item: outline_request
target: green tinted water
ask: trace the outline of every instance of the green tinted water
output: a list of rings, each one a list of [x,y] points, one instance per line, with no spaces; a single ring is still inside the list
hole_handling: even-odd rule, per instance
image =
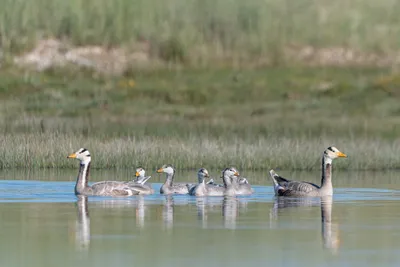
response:
[[[255,185],[255,194],[249,197],[223,198],[217,197],[199,198],[188,196],[165,197],[157,193],[163,177],[155,174],[151,179],[157,194],[149,196],[125,198],[115,198],[95,197],[78,199],[73,193],[75,171],[56,172],[52,171],[26,172],[20,171],[2,171],[0,185],[0,266],[121,266],[126,264],[132,266],[244,266],[400,266],[400,220],[399,216],[400,186],[400,172],[374,173],[334,173],[334,199],[276,199],[268,177],[263,173],[250,172],[242,174]],[[93,170],[91,174],[98,180],[108,179],[125,180],[133,174],[132,170],[114,171],[103,171]],[[308,173],[297,173],[279,172],[283,175],[318,183],[318,172]],[[195,180],[195,172],[177,173],[177,181]],[[216,178],[219,172],[211,172]]]

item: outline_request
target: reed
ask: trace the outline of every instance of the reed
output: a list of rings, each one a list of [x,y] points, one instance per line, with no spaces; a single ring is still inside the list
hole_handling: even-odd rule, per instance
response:
[[[358,138],[352,139],[329,138],[317,139],[276,137],[272,138],[255,138],[251,140],[239,139],[210,139],[199,136],[185,139],[175,138],[164,138],[132,137],[105,139],[100,138],[46,133],[46,134],[4,135],[0,137],[0,152],[2,156],[0,160],[0,168],[76,168],[77,162],[73,160],[68,160],[66,156],[82,147],[89,149],[92,155],[93,162],[92,167],[100,169],[115,168],[130,168],[141,165],[149,169],[155,169],[166,163],[173,163],[177,169],[196,169],[203,166],[212,169],[219,169],[232,165],[241,169],[252,170],[263,170],[272,168],[290,170],[319,170],[321,154],[326,147],[334,145],[349,155],[348,159],[336,161],[335,167],[339,169],[352,170],[372,170],[395,169],[400,168],[399,141],[383,142],[373,139]]]
[[[0,168],[76,168],[76,162],[64,158],[70,153],[84,146],[93,153],[93,168],[128,168],[140,165],[153,169],[165,163],[171,163],[180,169],[190,169],[202,166],[212,169],[220,169],[228,165],[234,165],[241,169],[263,169],[312,170],[320,168],[320,155],[327,146],[334,145],[350,156],[348,160],[339,160],[335,167],[349,170],[394,169],[399,168],[399,75],[391,70],[359,68],[266,68],[254,70],[186,70],[137,72],[134,76],[118,78],[94,77],[82,72],[49,72],[39,73],[8,69],[0,73]],[[129,79],[135,80],[135,86],[129,86]]]

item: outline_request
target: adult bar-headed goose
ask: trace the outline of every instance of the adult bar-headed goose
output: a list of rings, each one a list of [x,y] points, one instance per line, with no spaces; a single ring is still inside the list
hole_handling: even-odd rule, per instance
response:
[[[127,196],[139,194],[134,189],[128,186],[126,182],[112,181],[104,181],[95,183],[90,186],[88,185],[91,156],[88,150],[84,148],[80,148],[77,152],[71,154],[66,158],[77,158],[80,162],[80,166],[76,183],[75,188],[75,195],[84,195],[91,196],[95,195],[100,196]]]
[[[332,178],[332,163],[333,159],[340,157],[347,157],[347,155],[341,152],[335,147],[329,147],[323,152],[322,161],[322,168],[321,187],[309,182],[292,181],[282,177],[276,174],[274,170],[270,170],[270,175],[273,181],[275,194],[277,196],[292,196],[296,197],[309,196],[326,196],[333,195]]]
[[[175,174],[175,170],[173,166],[169,164],[166,164],[157,170],[158,173],[166,173],[166,179],[165,183],[161,186],[160,191],[161,194],[187,194],[189,193],[187,183],[173,183],[173,181]]]

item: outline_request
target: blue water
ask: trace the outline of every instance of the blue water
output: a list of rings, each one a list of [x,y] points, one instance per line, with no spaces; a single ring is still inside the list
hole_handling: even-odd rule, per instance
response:
[[[393,183],[398,173],[391,174],[389,178],[385,175],[374,174],[355,181],[348,180],[347,175],[340,177],[332,199],[328,202],[319,198],[275,198],[272,186],[263,180],[254,186],[255,192],[252,196],[238,196],[234,198],[212,197],[196,197],[185,195],[167,197],[159,194],[160,182],[156,181],[152,185],[156,193],[150,196],[77,198],[74,194],[75,181],[72,174],[56,177],[53,181],[34,174],[27,180],[17,180],[21,175],[3,173],[4,180],[0,180],[0,266],[108,266],[112,265],[161,266],[253,266],[400,266],[400,183]]]
[[[76,202],[76,197],[74,191],[75,182],[54,182],[26,180],[0,180],[0,202],[59,202]],[[400,190],[375,188],[335,188],[333,200],[336,202],[345,202],[349,203],[353,201],[388,200],[400,200]],[[256,185],[252,187],[256,190],[252,196],[238,196],[237,198],[246,202],[274,202],[273,186],[262,186]],[[165,196],[160,194],[159,189],[162,183],[153,183],[152,185],[155,190],[155,194],[147,196],[145,196],[145,201],[149,203],[157,203],[164,200]],[[178,203],[181,199],[185,203],[194,203],[195,197],[187,195],[174,196]],[[89,201],[100,201],[110,199],[114,201],[126,201],[127,198],[117,198],[93,196]],[[222,199],[222,197],[206,197],[209,199]],[[129,197],[133,199],[136,197]]]

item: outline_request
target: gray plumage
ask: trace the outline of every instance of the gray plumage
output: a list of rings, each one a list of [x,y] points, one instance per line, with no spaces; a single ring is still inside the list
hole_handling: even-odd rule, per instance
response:
[[[76,183],[75,188],[75,195],[98,196],[126,196],[135,195],[139,193],[132,189],[126,182],[112,181],[104,181],[95,183],[90,186],[88,185],[90,168],[91,157],[89,152],[86,148],[81,148],[76,152],[68,156],[68,158],[77,158],[80,162],[80,166]]]
[[[337,148],[333,147],[328,147],[324,152],[322,158],[322,165],[321,186],[309,182],[299,181],[293,181],[282,177],[277,174],[274,170],[270,170],[270,175],[274,183],[274,187],[275,195],[280,196],[284,196],[301,197],[308,196],[312,197],[317,196],[328,196],[333,194],[332,179],[332,163],[333,159],[340,157],[347,157],[344,153],[340,152]]]
[[[251,195],[254,191],[253,189],[246,178],[240,177],[232,177],[236,195]]]
[[[136,178],[134,180],[127,183],[130,188],[135,191],[140,195],[146,195],[153,194],[154,192],[150,183],[146,182],[152,177],[150,176],[145,176],[145,170],[142,168],[137,168],[136,171],[136,175],[135,173]]]
[[[247,178],[242,177],[238,176],[232,176],[231,179],[232,184],[235,191],[235,195],[249,195],[253,193],[254,193],[254,189],[251,186],[247,179]],[[217,184],[213,181],[209,183],[209,184],[213,186],[221,187],[225,187],[225,182],[223,185]],[[233,171],[240,173],[234,167],[231,167],[232,171]],[[217,191],[221,191],[219,190],[217,189]]]
[[[173,166],[169,164],[166,164],[156,171],[159,173],[166,173],[166,179],[165,183],[161,186],[160,190],[160,194],[188,194],[189,192],[188,188],[187,183],[173,183],[174,178],[175,174],[175,170]]]
[[[198,172],[198,184],[197,184],[193,186],[189,184],[187,184],[188,190],[189,188],[189,193],[190,195],[199,196],[223,196],[224,194],[225,188],[223,187],[216,186],[207,182],[206,184],[206,178],[208,178],[209,174],[207,170],[203,168],[200,168]]]

